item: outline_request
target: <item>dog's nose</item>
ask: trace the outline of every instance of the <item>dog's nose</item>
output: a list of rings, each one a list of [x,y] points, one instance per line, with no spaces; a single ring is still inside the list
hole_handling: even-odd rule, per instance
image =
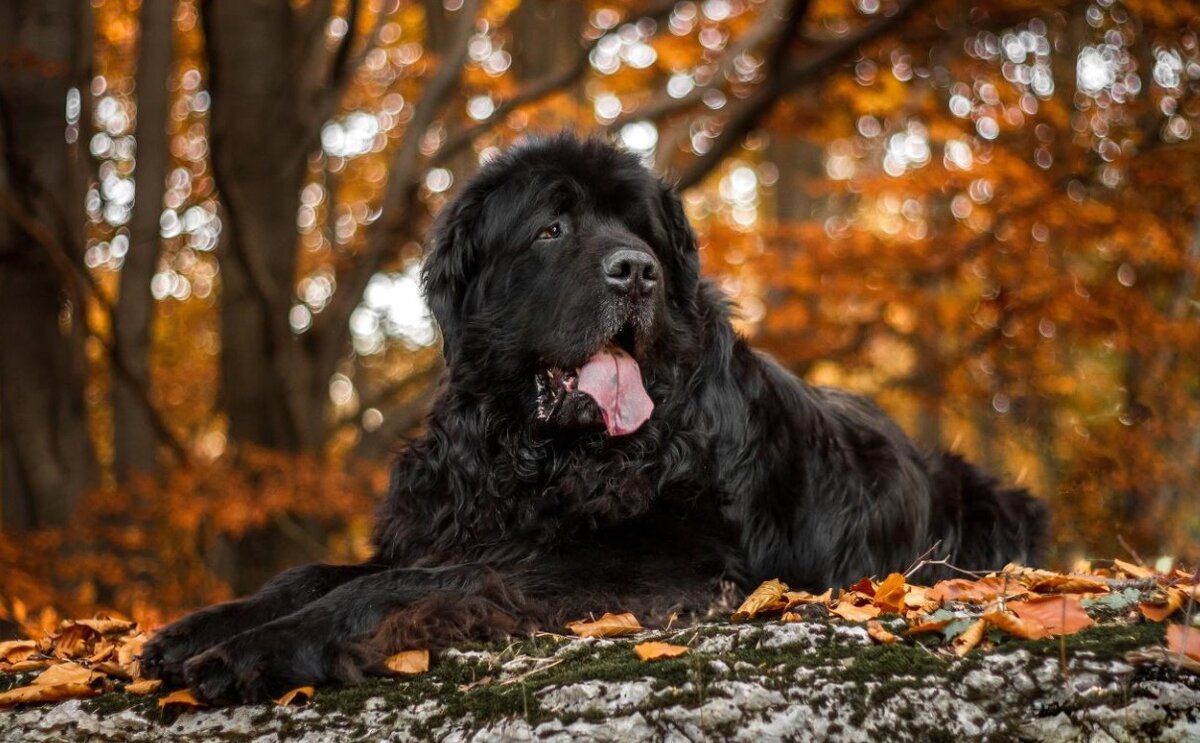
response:
[[[626,249],[620,249],[609,254],[602,262],[606,283],[616,292],[624,294],[635,292],[647,294],[655,288],[659,278],[659,265],[655,257],[645,251]]]

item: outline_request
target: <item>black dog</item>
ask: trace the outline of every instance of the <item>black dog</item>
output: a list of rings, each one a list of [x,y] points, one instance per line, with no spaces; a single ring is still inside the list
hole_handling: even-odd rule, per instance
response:
[[[485,166],[438,218],[425,270],[426,294],[442,330],[448,374],[423,436],[399,456],[375,535],[375,557],[361,566],[306,566],[285,572],[254,596],[196,612],[155,635],[145,650],[145,669],[210,701],[261,700],[302,683],[358,679],[394,651],[552,628],[594,612],[628,610],[651,622],[672,611],[704,612],[731,586],[743,592],[772,577],[814,591],[902,569],[931,547],[960,568],[987,569],[1034,558],[1045,533],[1046,512],[1025,490],[1005,489],[952,453],[924,454],[871,402],[844,392],[808,386],[739,339],[730,325],[728,306],[715,287],[699,278],[697,244],[675,193],[628,154],[606,144],[564,137],[528,142]]]

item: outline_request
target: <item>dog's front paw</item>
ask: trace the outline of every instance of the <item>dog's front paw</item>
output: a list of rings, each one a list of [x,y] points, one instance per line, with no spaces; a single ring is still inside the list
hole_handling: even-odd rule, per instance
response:
[[[286,633],[251,631],[205,651],[184,664],[185,683],[198,699],[210,704],[253,703],[267,702],[298,686],[322,683],[330,678],[315,660],[320,655],[312,652],[305,639]]]
[[[203,639],[185,619],[168,626],[158,631],[148,640],[143,648],[140,662],[143,675],[153,678],[161,679],[168,688],[179,688],[185,685],[184,663],[207,647],[212,643],[204,643]]]

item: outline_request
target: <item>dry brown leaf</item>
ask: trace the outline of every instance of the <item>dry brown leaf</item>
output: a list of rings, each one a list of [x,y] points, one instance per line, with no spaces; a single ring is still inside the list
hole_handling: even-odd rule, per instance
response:
[[[34,660],[27,660],[9,665],[0,670],[10,673],[19,673],[42,669],[49,666],[49,661],[40,659]]]
[[[1183,655],[1195,661],[1200,661],[1200,630],[1186,625],[1178,624],[1172,624],[1167,627],[1167,645],[1170,652]]]
[[[1040,576],[1029,584],[1029,589],[1037,593],[1104,593],[1110,590],[1108,584],[1101,580],[1084,576],[1059,574],[1049,574],[1044,576]]]
[[[429,668],[430,656],[428,649],[419,649],[399,652],[387,658],[384,663],[385,667],[394,673],[405,675],[415,675],[427,672]]]
[[[96,643],[91,655],[87,659],[89,663],[96,664],[110,659],[115,654],[116,648],[111,642],[102,641]]]
[[[1008,602],[1007,608],[1025,621],[1040,623],[1045,629],[1047,633],[1052,635],[1073,634],[1095,624],[1085,612],[1077,595],[1052,595],[1032,598],[1026,601],[1018,601]]]
[[[827,589],[821,594],[815,594],[805,591],[788,591],[784,593],[783,597],[785,601],[784,609],[785,611],[798,605],[817,604],[824,604],[828,605],[832,599],[832,589]]]
[[[975,602],[989,601],[994,599],[1005,590],[1005,581],[998,577],[989,577],[978,580],[956,579],[949,579],[938,582],[929,592],[929,598],[944,603],[948,601]]]
[[[92,669],[112,677],[125,681],[132,681],[133,677],[126,668],[114,662],[108,661],[92,665]]]
[[[143,696],[152,694],[158,691],[162,685],[162,681],[158,679],[144,679],[142,680],[128,684],[124,687],[124,691],[133,695]]]
[[[59,658],[68,659],[83,657],[89,654],[92,642],[99,636],[96,631],[84,625],[73,624],[63,628],[53,643],[53,654]]]
[[[605,613],[598,620],[592,621],[581,620],[568,624],[567,628],[579,637],[615,637],[631,635],[644,630],[638,620],[633,614],[627,612],[620,614]]]
[[[43,685],[52,686],[76,684],[90,684],[104,675],[73,662],[67,662],[51,666],[32,681],[33,685]]]
[[[17,663],[25,660],[38,651],[37,643],[31,640],[13,640],[9,641],[0,642],[0,661],[11,663]]]
[[[641,642],[633,648],[639,659],[645,662],[678,657],[689,652],[686,646],[654,641]]]
[[[69,699],[90,697],[99,694],[100,690],[85,683],[50,685],[36,684],[15,688],[0,694],[0,707],[26,703],[55,702]]]
[[[907,609],[914,610],[923,609],[929,601],[927,588],[920,586],[906,586],[906,591],[904,599],[904,604]]]
[[[797,622],[805,620],[802,615],[788,611],[790,612],[784,612],[781,617],[780,620],[784,622]]]
[[[1042,639],[1048,636],[1047,630],[1040,622],[1026,621],[1013,614],[1005,612],[993,611],[983,615],[982,619],[990,625],[1020,639]]]
[[[882,623],[875,619],[867,621],[867,632],[869,637],[882,644],[893,644],[898,640],[897,636],[882,626]]]
[[[314,687],[310,686],[304,686],[290,690],[275,700],[275,704],[279,706],[288,706],[294,704],[301,706],[306,704],[311,700],[315,693]]]
[[[64,628],[75,625],[85,626],[102,635],[126,632],[134,627],[134,623],[128,620],[97,617],[97,618],[74,620],[66,620],[62,623]]]
[[[863,622],[875,618],[880,614],[880,609],[874,605],[857,606],[851,603],[844,601],[840,601],[837,605],[829,609],[831,613],[853,622]]]
[[[875,589],[873,603],[884,612],[898,613],[902,612],[905,605],[906,588],[904,575],[898,573],[891,573]]]
[[[952,619],[943,619],[945,620],[919,621],[904,632],[906,635],[910,635],[936,631],[940,631],[951,623]]]
[[[1113,559],[1114,566],[1131,577],[1138,578],[1148,578],[1156,576],[1154,569],[1126,562],[1119,559]]]
[[[170,708],[174,708],[182,710],[187,710],[201,708],[206,705],[194,697],[190,690],[182,689],[171,693],[163,697],[158,700],[158,706],[163,709]]]
[[[731,621],[740,623],[765,612],[782,611],[788,604],[784,597],[788,590],[788,586],[775,578],[764,582],[751,593],[731,616]]]
[[[1154,622],[1163,622],[1181,608],[1187,596],[1181,589],[1168,588],[1163,591],[1164,595],[1162,601],[1143,602],[1139,603],[1139,609],[1143,616]]]
[[[986,630],[987,624],[982,618],[974,622],[951,642],[955,654],[961,657],[965,655],[977,646],[983,640]]]
[[[134,678],[141,677],[140,657],[148,636],[143,633],[122,638],[117,647],[117,662]]]

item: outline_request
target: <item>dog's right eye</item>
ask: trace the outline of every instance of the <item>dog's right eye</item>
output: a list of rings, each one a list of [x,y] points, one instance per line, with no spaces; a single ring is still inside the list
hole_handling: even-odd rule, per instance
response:
[[[547,240],[556,239],[562,235],[562,228],[560,222],[555,222],[541,229],[537,237],[537,240]]]

